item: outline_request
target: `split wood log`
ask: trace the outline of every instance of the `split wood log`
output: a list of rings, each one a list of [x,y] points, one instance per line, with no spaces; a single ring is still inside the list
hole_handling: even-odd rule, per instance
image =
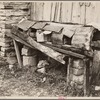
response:
[[[61,45],[55,44],[57,45],[49,43],[44,43],[47,44],[51,46],[57,47],[65,50],[69,50],[73,52],[85,55],[88,57],[93,57],[93,52],[89,50],[90,51],[80,49],[72,46],[73,45]]]
[[[42,44],[49,47],[53,49],[66,55],[72,56],[77,58],[84,59],[85,57],[85,56],[74,52],[62,49],[52,46],[51,46],[47,44]]]
[[[24,41],[24,40],[13,34],[9,33],[9,34],[6,35],[9,36],[14,39],[18,42],[19,42],[31,48],[36,49],[33,47],[28,43]]]
[[[62,59],[66,56],[65,55],[58,52],[52,49],[41,44],[36,42],[37,41],[35,41],[30,37],[28,37],[27,40],[28,44],[29,43],[37,49],[49,56],[54,59],[63,64],[65,64],[65,61]]]
[[[66,56],[65,55],[58,52],[48,47],[41,45],[43,44],[38,43],[35,41],[33,41],[35,40],[30,37],[28,37],[25,39],[24,37],[24,40],[13,34],[8,35],[10,36],[16,40],[22,43],[23,44],[24,44],[32,48],[34,48],[34,47],[40,51],[44,53],[54,59],[63,64],[65,64],[65,61],[62,59]],[[26,40],[27,39],[27,42],[25,42]]]
[[[20,69],[22,66],[22,62],[20,53],[19,48],[17,42],[13,39],[15,49],[18,62]]]

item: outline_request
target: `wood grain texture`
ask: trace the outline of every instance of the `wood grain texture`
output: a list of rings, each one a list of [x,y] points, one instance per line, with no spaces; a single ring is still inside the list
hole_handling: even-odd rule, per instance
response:
[[[51,11],[51,2],[47,3],[49,2],[45,2],[44,4],[43,15],[43,20],[50,21],[50,19],[51,15],[50,17]]]
[[[73,9],[72,18],[72,22],[75,23],[80,23],[80,7],[79,2],[74,2],[73,5]]]
[[[32,2],[31,11],[31,17],[34,21],[35,18],[35,20],[39,20],[42,19],[42,16],[44,21],[45,20],[50,21],[63,22],[70,22],[82,24],[87,24],[91,22],[98,22],[99,24],[100,20],[100,16],[99,12],[100,6],[100,2],[71,2],[73,1],[69,2],[65,1],[67,2],[40,2],[42,3],[36,2]]]
[[[66,56],[65,55],[58,52],[48,47],[44,46],[39,43],[38,43],[35,41],[30,37],[28,37],[27,40],[27,42],[33,46],[37,49],[49,56],[54,59],[63,64],[65,64],[65,61],[62,59]]]
[[[22,68],[22,62],[20,53],[18,44],[17,43],[13,38],[13,40],[15,49],[18,62],[19,66],[19,68]]]

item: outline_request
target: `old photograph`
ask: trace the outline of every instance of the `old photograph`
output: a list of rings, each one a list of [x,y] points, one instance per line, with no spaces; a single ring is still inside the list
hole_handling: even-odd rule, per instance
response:
[[[63,100],[69,97],[100,97],[100,9],[100,1],[9,1],[3,2],[5,1],[0,1],[0,97],[41,97],[55,97],[59,100]]]

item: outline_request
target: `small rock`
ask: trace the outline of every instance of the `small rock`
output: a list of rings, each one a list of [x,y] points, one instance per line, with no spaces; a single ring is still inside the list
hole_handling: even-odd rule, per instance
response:
[[[95,90],[100,90],[100,86],[95,86]]]

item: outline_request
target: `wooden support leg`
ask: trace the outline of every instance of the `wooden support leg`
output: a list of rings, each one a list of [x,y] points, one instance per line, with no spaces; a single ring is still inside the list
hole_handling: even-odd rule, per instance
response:
[[[88,62],[90,62],[86,59],[84,59],[84,96],[89,96],[89,66]]]
[[[18,62],[20,68],[22,68],[22,64],[21,57],[18,45],[18,44],[13,38],[13,41],[15,49]]]
[[[69,86],[70,78],[70,69],[72,60],[73,59],[69,57],[68,61],[67,72],[67,88]]]

